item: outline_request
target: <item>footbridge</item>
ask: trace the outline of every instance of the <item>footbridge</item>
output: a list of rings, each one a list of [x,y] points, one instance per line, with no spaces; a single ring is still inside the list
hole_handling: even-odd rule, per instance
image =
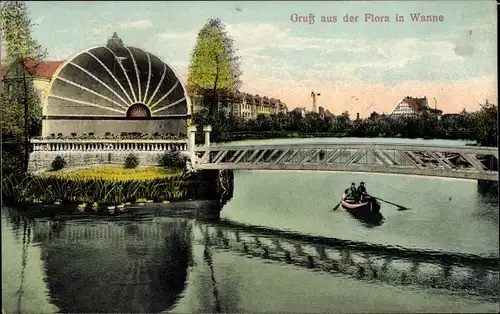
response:
[[[194,169],[270,170],[304,170],[362,172],[400,174],[430,176],[481,180],[498,181],[498,147],[484,147],[466,146],[462,147],[400,144],[360,143],[328,143],[253,145],[217,144],[210,144],[209,137],[210,128],[205,128],[205,145],[194,145],[195,128],[189,128],[188,151]]]

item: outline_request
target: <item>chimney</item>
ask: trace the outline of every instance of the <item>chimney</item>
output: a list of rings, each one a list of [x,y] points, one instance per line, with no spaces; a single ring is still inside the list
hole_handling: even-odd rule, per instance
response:
[[[360,115],[361,114],[357,113],[356,118],[356,120],[359,120],[360,119]]]

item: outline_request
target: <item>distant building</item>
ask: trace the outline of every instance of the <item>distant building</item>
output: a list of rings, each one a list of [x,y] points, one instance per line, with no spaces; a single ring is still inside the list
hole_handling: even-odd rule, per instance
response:
[[[318,109],[318,111],[320,119],[324,119],[325,117],[325,111],[323,107],[321,106],[319,106]]]
[[[231,115],[249,119],[257,117],[260,114],[268,115],[288,112],[287,106],[278,99],[259,96],[240,92],[238,92],[233,95],[228,104],[227,109]],[[193,106],[193,112],[196,112],[201,101],[201,97],[196,95],[191,95]]]
[[[391,118],[405,117],[416,116],[422,114],[423,112],[427,112],[440,115],[442,112],[441,110],[433,109],[429,107],[427,98],[425,97],[422,98],[406,96],[396,107],[389,116]]]
[[[305,118],[306,112],[306,111],[305,107],[298,107],[294,109],[290,112],[293,114],[299,116],[303,118]]]
[[[328,120],[332,120],[336,118],[334,114],[332,114],[329,110],[325,110],[324,115],[324,119]]]

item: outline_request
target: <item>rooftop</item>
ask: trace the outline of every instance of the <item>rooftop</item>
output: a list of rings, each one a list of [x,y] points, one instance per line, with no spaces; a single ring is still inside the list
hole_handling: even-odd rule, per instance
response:
[[[415,97],[406,96],[403,100],[404,101],[413,109],[417,111],[428,108],[427,98],[425,96],[421,98]]]
[[[51,79],[61,64],[62,64],[66,61],[62,60],[60,61],[43,61],[39,62],[31,61],[27,61],[24,63],[24,67],[31,76],[39,78]],[[4,76],[6,74],[8,69],[6,65],[0,65],[0,81]]]

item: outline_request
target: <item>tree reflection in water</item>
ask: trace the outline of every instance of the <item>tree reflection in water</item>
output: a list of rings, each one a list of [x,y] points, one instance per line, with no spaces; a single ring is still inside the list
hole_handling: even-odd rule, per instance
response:
[[[22,219],[23,228],[22,251],[21,262],[20,285],[18,290],[16,293],[18,296],[17,309],[17,313],[20,314],[22,313],[22,298],[24,294],[24,288],[26,268],[27,262],[28,250],[30,242],[31,236],[31,227],[28,220]]]
[[[168,310],[174,306],[186,285],[188,267],[192,260],[191,235],[191,225],[187,220],[177,219],[167,219],[155,225],[162,230],[155,236],[145,235],[145,230],[151,226],[151,222],[138,222],[126,225],[111,224],[117,231],[108,238],[92,238],[92,234],[102,234],[109,224],[99,223],[97,229],[91,229],[81,222],[72,227],[83,229],[84,238],[72,243],[67,240],[68,234],[59,237],[42,244],[46,273],[46,279],[53,302],[63,312],[143,312],[156,313]]]

